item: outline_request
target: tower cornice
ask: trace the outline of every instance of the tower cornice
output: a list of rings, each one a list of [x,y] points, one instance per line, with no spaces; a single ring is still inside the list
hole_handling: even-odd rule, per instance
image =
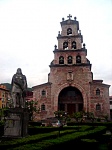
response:
[[[86,56],[87,54],[87,49],[83,48],[79,49],[73,50],[72,49],[68,50],[62,50],[56,49],[52,52],[56,53],[63,52],[63,53],[72,52],[86,52]]]
[[[78,38],[78,37],[82,38],[84,37],[80,34],[76,34],[78,35],[73,35],[63,36],[59,35],[58,34],[57,39],[70,38]]]
[[[49,66],[50,68],[55,67],[63,67],[61,68],[66,67],[72,67],[70,66],[76,67],[74,66],[78,67],[76,66],[80,67],[89,66],[90,67],[90,71],[91,69],[92,64],[86,63],[82,63],[80,64],[60,64],[62,65],[58,64],[50,64]]]

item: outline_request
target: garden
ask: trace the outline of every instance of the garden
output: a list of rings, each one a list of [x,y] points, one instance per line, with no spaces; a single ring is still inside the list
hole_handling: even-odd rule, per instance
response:
[[[7,150],[51,150],[64,149],[68,149],[72,150],[73,149],[78,150],[84,148],[82,149],[90,150],[90,148],[98,150],[111,150],[112,148],[112,122],[108,121],[106,117],[105,118],[102,122],[100,118],[96,120],[95,117],[93,120],[93,116],[90,112],[88,115],[86,113],[86,119],[82,117],[81,116],[82,113],[77,113],[73,114],[72,119],[63,112],[57,111],[59,112],[55,112],[55,119],[59,120],[61,124],[56,126],[52,126],[52,119],[48,119],[47,123],[43,125],[41,120],[40,122],[29,121],[28,130],[28,134],[26,137],[18,138],[3,138],[4,125],[4,121],[0,121],[0,149]]]

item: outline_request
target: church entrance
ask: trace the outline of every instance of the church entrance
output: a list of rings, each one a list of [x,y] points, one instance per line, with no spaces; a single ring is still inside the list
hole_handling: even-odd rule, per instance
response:
[[[68,112],[69,115],[71,115],[75,112],[82,111],[83,109],[83,98],[81,93],[77,88],[70,86],[71,87],[67,87],[62,90],[59,95],[58,100],[58,110],[60,110]]]

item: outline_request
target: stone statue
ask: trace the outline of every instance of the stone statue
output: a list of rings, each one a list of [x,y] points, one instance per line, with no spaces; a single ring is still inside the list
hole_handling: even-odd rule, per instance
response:
[[[12,88],[11,92],[12,100],[12,104],[13,106],[11,107],[16,108],[17,107],[21,108],[25,108],[25,102],[24,98],[25,96],[25,92],[27,88],[27,81],[26,76],[22,74],[22,72],[21,68],[18,68],[16,74],[13,75],[11,83]]]

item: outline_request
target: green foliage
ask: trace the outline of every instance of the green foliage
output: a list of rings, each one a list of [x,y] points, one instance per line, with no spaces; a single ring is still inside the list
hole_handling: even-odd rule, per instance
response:
[[[108,145],[105,143],[104,144],[99,144],[99,147],[98,148],[99,150],[109,150],[108,148],[109,148]],[[111,149],[110,150],[111,150]]]
[[[63,111],[55,111],[54,113],[56,118],[58,118],[58,120],[62,120],[65,121],[65,124],[68,118],[68,116],[67,112]]]
[[[27,138],[17,139],[16,139],[9,141],[2,142],[0,145],[0,147],[4,147],[3,146],[6,148],[7,147],[13,147],[26,144],[35,142],[39,141],[37,142],[47,139],[57,138],[58,136],[57,131],[52,131],[54,132],[44,133],[38,134],[26,137]],[[75,132],[76,131],[72,128],[73,129],[66,130],[61,132],[61,135],[63,135]]]
[[[76,119],[77,122],[79,122],[79,118],[80,120],[83,116],[83,112],[81,111],[82,112],[77,112],[73,113],[72,117]]]
[[[1,108],[0,111],[0,120],[3,121],[6,114],[5,113],[7,112],[5,111],[9,109],[7,108]]]
[[[93,119],[94,117],[94,116],[93,112],[85,112],[85,116],[86,115],[88,119]]]
[[[81,141],[86,142],[99,142],[95,139],[81,139]]]
[[[5,86],[6,86],[6,87],[10,92],[11,90],[11,84],[9,83],[0,83]]]
[[[59,118],[63,118],[67,113],[64,111],[56,111],[54,112],[55,116],[55,117]]]
[[[9,83],[2,83],[0,84],[5,85],[8,90],[11,91],[11,84]],[[33,91],[31,90],[33,89],[28,87],[27,90],[29,91]]]
[[[92,126],[81,126],[80,130],[77,133],[77,130],[74,130],[72,126],[71,130],[67,130],[61,131],[61,136],[59,137],[58,138],[57,131],[47,133],[43,134],[39,134],[31,136],[29,136],[25,138],[12,140],[0,143],[0,149],[5,149],[18,150],[22,149],[21,150],[25,149],[23,150],[37,150],[35,149],[41,150],[45,150],[49,149],[50,150],[50,148],[53,149],[57,146],[58,150],[60,146],[60,144],[64,144],[64,145],[69,142],[73,141],[77,143],[77,140],[82,139],[84,139],[84,137],[88,138],[88,136],[92,135],[92,138],[94,134],[101,132],[106,128],[105,126],[95,127],[92,130],[90,127]],[[90,128],[90,130],[86,130],[89,129]]]
[[[28,108],[29,116],[30,121],[33,120],[33,114],[35,113],[39,113],[40,109],[38,108],[37,107],[38,102],[36,102],[33,100],[29,101],[26,101],[26,108]]]
[[[72,117],[76,119],[76,120],[78,123],[80,119],[81,122],[86,119],[92,121],[90,122],[94,122],[95,119],[94,114],[95,113],[91,112],[79,111],[81,112],[77,112],[73,113]]]
[[[45,137],[47,138],[44,140],[41,139],[41,141],[35,141],[35,143],[27,144],[16,147],[11,149],[11,150],[15,150],[13,149],[17,150],[21,149],[22,150],[22,149],[27,150],[27,149],[36,150],[36,149],[40,150],[44,149],[43,150],[53,149],[58,148],[59,149],[61,144],[66,145],[66,143],[71,143],[71,141],[73,141],[77,143],[77,142],[81,140],[78,139],[81,139],[85,137],[87,138],[90,135],[92,135],[105,129],[105,127],[97,127],[93,130],[88,131],[90,132],[86,131],[82,132],[81,131],[79,132],[75,132],[77,131],[63,135],[62,136],[57,138],[53,138],[53,137],[49,139],[50,138]]]
[[[3,126],[4,125],[4,121],[0,121],[0,126]]]
[[[101,120],[101,118],[97,118],[97,121],[100,122]]]
[[[107,122],[108,120],[108,115],[104,115],[103,117],[104,117]]]

